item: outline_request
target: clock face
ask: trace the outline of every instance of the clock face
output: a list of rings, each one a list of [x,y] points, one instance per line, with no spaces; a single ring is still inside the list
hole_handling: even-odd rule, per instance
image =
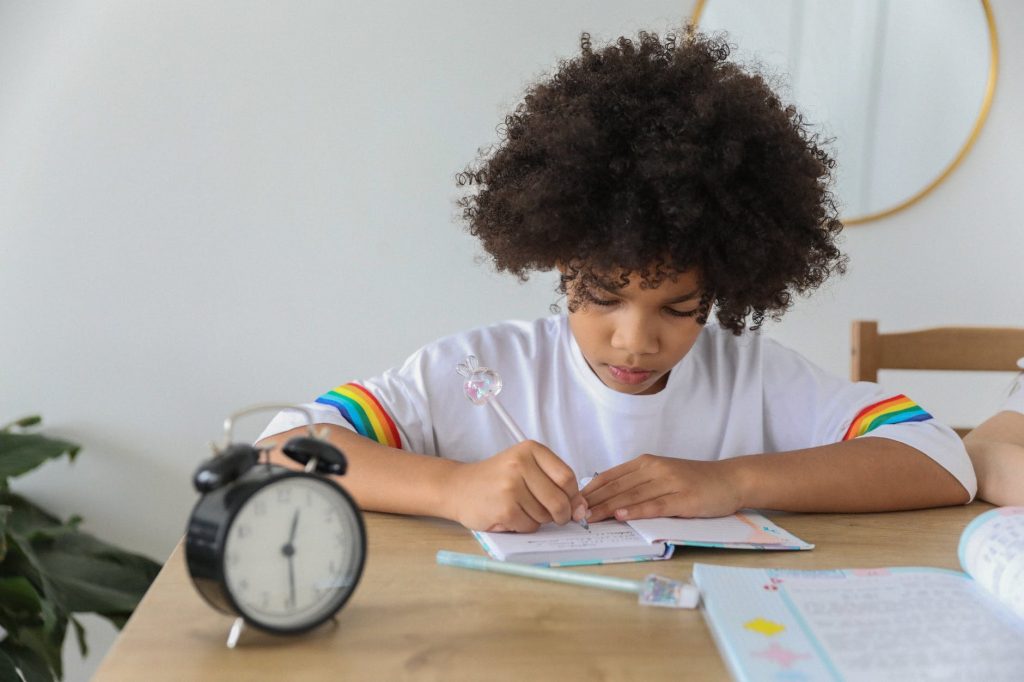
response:
[[[276,479],[250,496],[234,518],[225,541],[223,570],[226,586],[240,612],[263,627],[281,629],[297,629],[318,623],[334,613],[356,586],[363,562],[363,537],[357,511],[344,495],[330,482],[310,476],[293,475]]]

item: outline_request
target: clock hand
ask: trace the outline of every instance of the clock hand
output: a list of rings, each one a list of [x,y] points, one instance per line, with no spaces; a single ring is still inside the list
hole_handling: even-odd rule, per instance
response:
[[[296,593],[294,571],[294,558],[295,549],[293,543],[296,533],[300,510],[296,508],[292,521],[288,539],[286,543],[282,548],[282,552],[286,557],[288,561],[289,587],[289,600],[292,607],[296,605]]]
[[[289,536],[288,540],[288,544],[291,545],[294,540],[297,528],[297,522],[298,524],[300,510],[296,508],[293,518],[292,522]]]
[[[296,604],[296,594],[294,570],[293,552],[287,555],[288,559],[289,583],[289,599],[290,605],[294,608]]]

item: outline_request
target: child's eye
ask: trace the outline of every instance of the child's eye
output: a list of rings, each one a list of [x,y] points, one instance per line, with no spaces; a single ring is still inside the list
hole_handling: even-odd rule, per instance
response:
[[[619,301],[611,299],[601,299],[596,297],[590,296],[590,302],[600,306],[610,306],[614,305]]]
[[[680,311],[675,309],[669,308],[665,308],[665,311],[670,315],[674,317],[688,318],[696,315],[699,309],[695,309],[686,311]]]

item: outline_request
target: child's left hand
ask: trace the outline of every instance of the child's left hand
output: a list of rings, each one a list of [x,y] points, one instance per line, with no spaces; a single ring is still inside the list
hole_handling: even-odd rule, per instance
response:
[[[743,507],[741,490],[735,475],[735,460],[697,461],[645,454],[597,475],[581,492],[591,511],[589,521],[594,522],[613,517],[620,520],[661,517],[714,517],[730,515]]]

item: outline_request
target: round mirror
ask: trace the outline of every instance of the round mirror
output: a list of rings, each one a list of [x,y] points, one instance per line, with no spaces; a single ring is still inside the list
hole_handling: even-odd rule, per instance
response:
[[[794,103],[809,122],[829,139],[837,165],[835,191],[846,226],[885,217],[918,201],[940,184],[958,166],[978,135],[990,108],[996,80],[998,49],[996,29],[988,0],[945,0],[925,4],[903,0],[832,0],[823,3],[810,0],[698,0],[690,21],[704,33],[727,32],[729,43],[735,45],[734,59],[766,75],[784,100]]]

